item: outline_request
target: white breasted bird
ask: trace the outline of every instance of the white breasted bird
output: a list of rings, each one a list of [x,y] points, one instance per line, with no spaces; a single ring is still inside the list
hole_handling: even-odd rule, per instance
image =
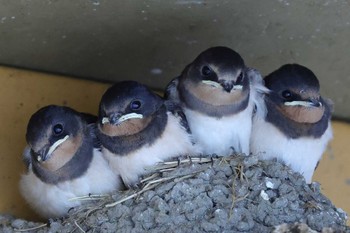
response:
[[[286,64],[265,77],[265,85],[271,91],[265,97],[267,113],[265,118],[257,116],[254,119],[251,143],[251,150],[253,154],[257,154],[261,159],[272,159],[276,158],[304,176],[307,183],[311,182],[314,171],[326,148],[328,143],[332,138],[331,117],[332,105],[331,101],[320,96],[320,86],[317,78],[312,71],[305,67],[297,64]]]
[[[164,101],[161,97],[154,93],[147,87],[135,81],[124,81],[115,84],[106,91],[101,100],[99,109],[98,132],[98,136],[101,142],[103,149],[103,153],[113,170],[120,174],[125,186],[132,187],[139,183],[139,176],[147,173],[146,168],[160,162],[168,159],[185,155],[199,155],[201,150],[193,143],[186,119],[180,108],[175,104],[169,101]]]
[[[32,208],[44,218],[51,218],[65,216],[70,208],[78,206],[81,202],[73,199],[82,196],[92,194],[106,194],[112,191],[117,190],[121,187],[120,177],[116,176],[109,167],[107,162],[102,155],[101,150],[98,146],[97,138],[94,134],[94,123],[98,118],[88,114],[77,112],[71,108],[59,106],[51,105],[42,108],[32,115],[27,126],[26,138],[28,145],[24,151],[24,161],[27,167],[28,171],[22,175],[20,182],[20,190],[22,195]]]
[[[252,115],[254,111],[258,114],[264,115],[263,100],[261,96],[266,90],[263,84],[262,77],[256,70],[246,67],[242,58],[238,53],[227,47],[212,47],[201,53],[193,62],[186,66],[181,75],[170,82],[166,91],[165,98],[178,102],[182,107],[187,119],[195,140],[203,149],[204,155],[210,155],[215,154],[219,156],[228,156],[235,152],[249,154],[249,141],[251,132],[252,120]]]

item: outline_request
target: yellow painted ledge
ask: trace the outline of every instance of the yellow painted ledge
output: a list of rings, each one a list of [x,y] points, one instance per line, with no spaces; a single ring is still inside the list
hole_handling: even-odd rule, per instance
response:
[[[21,159],[22,157],[22,151],[25,146],[25,134],[27,122],[32,114],[41,107],[51,104],[66,105],[76,109],[76,110],[96,114],[98,109],[98,104],[101,96],[109,85],[90,81],[67,78],[67,77],[4,67],[0,67],[0,105],[1,109],[0,120],[0,182],[1,186],[0,199],[0,213],[9,213],[19,217],[31,220],[36,220],[38,219],[21,197],[18,190],[18,182],[21,174],[24,170]],[[350,213],[350,156],[348,156],[350,149],[350,143],[347,141],[350,134],[350,125],[338,122],[334,122],[334,141],[331,143],[330,148],[324,156],[316,172],[314,179],[322,184],[322,190],[325,195],[329,197],[336,206],[341,208]]]
[[[342,122],[332,122],[334,137],[327,150],[324,154],[322,159],[314,175],[313,179],[321,184],[322,191],[333,203],[337,207],[341,208],[349,214],[350,214],[350,143],[349,139],[350,133],[350,124]],[[348,225],[350,225],[350,219],[348,219]]]

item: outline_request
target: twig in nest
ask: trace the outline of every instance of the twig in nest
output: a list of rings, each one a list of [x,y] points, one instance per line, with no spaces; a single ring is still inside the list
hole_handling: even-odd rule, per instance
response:
[[[122,199],[113,203],[107,204],[104,206],[107,208],[114,207],[114,206],[126,201],[132,198],[137,196],[146,191],[153,188],[154,187],[158,185],[157,183],[156,185],[148,187],[148,189],[143,189],[138,192],[137,192]]]
[[[232,202],[229,214],[229,218],[231,218],[234,206],[236,202],[235,186],[235,180],[233,180],[232,183],[232,189],[231,187],[232,193]]]
[[[233,180],[232,185],[232,202],[229,214],[229,218],[233,217],[232,216],[234,207],[237,202],[244,200],[248,197],[249,193],[248,193],[242,197],[238,197],[238,199],[235,194],[235,180]]]
[[[114,206],[124,202],[139,195],[148,190],[152,189],[158,185],[162,182],[179,177],[180,176],[170,176],[172,177],[168,177],[155,180],[151,180],[139,191],[124,198],[113,203],[111,203],[104,206],[107,208],[114,207]]]
[[[162,178],[153,180],[150,177],[154,178],[153,174],[149,177],[142,180],[143,181],[148,181],[144,183],[146,183],[141,190],[122,199],[117,201],[116,202],[105,205],[106,208],[114,207],[115,206],[126,201],[135,197],[139,195],[148,190],[150,190],[162,183],[163,183],[166,181],[174,179],[179,178],[182,180],[193,176],[198,173],[203,171],[206,169],[201,169],[201,170],[190,173],[192,174],[182,175],[176,175]]]
[[[219,165],[225,164],[229,164],[230,158],[228,157],[222,157],[220,158],[219,159]]]
[[[86,221],[90,214],[91,215],[95,211],[103,209],[105,204],[106,204],[106,201],[102,202],[104,203],[97,205],[99,206],[90,206],[85,208],[81,208],[79,209],[68,218],[64,221],[63,221],[62,225],[66,225],[64,224],[71,222],[68,220],[70,220],[75,223],[76,227],[71,231],[71,233],[76,231],[78,229],[81,231],[83,231],[82,227],[78,227],[81,225],[85,225],[86,226],[90,224],[86,224]]]
[[[80,226],[77,222],[78,221],[74,221],[74,223],[81,232],[86,233]]]
[[[140,183],[146,183],[146,182],[155,178],[159,176],[159,173],[155,173],[141,180]]]
[[[20,229],[14,229],[15,232],[26,232],[41,229],[39,228],[47,227],[48,224],[44,224],[30,228]]]
[[[307,201],[304,205],[305,208],[310,209],[322,210],[322,208],[318,203],[311,201]]]
[[[173,175],[175,176],[166,177],[154,180],[149,181],[143,188],[143,189],[147,189],[150,185],[154,184],[158,184],[166,181],[180,177],[182,175]]]
[[[175,166],[174,168],[168,168],[160,170],[158,171],[161,172],[163,173],[164,172],[170,172],[176,170]]]
[[[213,160],[210,158],[205,158],[199,157],[201,158],[195,158],[180,160],[180,163],[179,160],[160,163],[155,166],[146,168],[148,170],[153,171],[153,174],[147,177],[140,181],[144,185],[141,190],[125,197],[115,202],[106,204],[106,202],[99,206],[95,208],[89,208],[85,217],[85,218],[90,214],[95,211],[104,208],[110,208],[115,206],[128,200],[138,196],[143,193],[154,188],[160,184],[165,182],[171,180],[178,178],[177,182],[192,177],[196,174],[205,171],[207,168],[191,172],[190,174],[172,175],[174,176],[165,177],[157,179],[160,175],[161,171],[164,171],[164,169],[168,169],[177,168],[179,164],[190,163],[188,164],[194,163],[198,163],[202,164],[205,163],[209,163]],[[89,195],[85,196],[69,199],[72,201],[79,200],[100,200],[107,199],[111,195]],[[229,161],[233,157],[226,157],[224,161]],[[221,159],[223,158],[216,158],[214,160]],[[78,224],[77,220],[74,221]]]
[[[179,166],[179,164],[183,164],[200,163],[207,163],[211,162],[211,160],[210,158],[202,157],[191,157],[191,159],[187,159],[172,161],[162,162],[157,164],[157,165],[144,168],[147,170],[157,171],[165,169],[175,168]],[[216,160],[215,158],[214,160]]]
[[[98,206],[94,208],[88,208],[90,209],[86,212],[85,217],[86,218],[92,213],[98,210],[103,209],[103,207],[105,204],[106,203],[103,204]]]
[[[74,197],[69,199],[69,201],[87,201],[96,200],[100,200],[110,197],[110,195],[84,195],[86,196]]]
[[[244,173],[244,166],[241,164],[238,165],[238,166],[234,168],[234,169],[236,173],[236,175],[235,180],[238,177],[242,183],[243,180],[244,181],[248,181],[248,180],[245,174]]]
[[[195,174],[196,173],[192,174],[190,174],[179,178],[175,181],[179,182],[183,180],[194,176]]]

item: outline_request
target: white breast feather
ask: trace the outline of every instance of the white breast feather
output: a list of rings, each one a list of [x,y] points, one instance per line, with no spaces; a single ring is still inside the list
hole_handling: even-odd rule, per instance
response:
[[[118,178],[110,169],[107,162],[99,151],[95,149],[93,159],[87,172],[82,177],[69,181],[62,182],[56,185],[46,184],[36,177],[32,170],[30,169],[27,174],[22,175],[20,182],[20,190],[23,196],[29,204],[31,206],[42,216],[46,218],[53,217],[59,217],[67,214],[67,211],[72,207],[80,205],[80,201],[68,201],[72,198],[90,194],[105,194],[120,188],[121,184]]]
[[[217,118],[211,117],[186,108],[183,109],[185,113],[194,138],[203,149],[204,155],[209,155],[216,154],[220,156],[227,156],[231,155],[233,151],[231,147],[235,148],[236,151],[244,153],[248,155],[249,153],[249,142],[252,120],[251,120],[253,108],[252,104],[249,104],[245,110],[232,116]]]
[[[205,155],[209,155],[216,154],[220,156],[228,156],[232,154],[234,148],[236,152],[240,152],[249,155],[250,152],[249,145],[252,123],[252,118],[253,110],[257,116],[258,115],[262,117],[266,115],[266,109],[263,98],[263,94],[270,92],[263,84],[263,80],[260,74],[257,70],[249,68],[247,74],[250,84],[249,102],[247,108],[241,112],[236,114],[218,119],[219,118],[210,117],[184,107],[184,111],[188,120],[191,130],[195,139],[203,149]]]
[[[184,128],[180,126],[179,119],[168,113],[168,121],[165,129],[161,137],[156,140],[151,146],[145,146],[127,155],[116,155],[110,152],[106,149],[103,149],[103,153],[109,162],[113,170],[120,174],[123,180],[126,185],[133,185],[137,183],[140,175],[147,173],[145,169],[147,167],[152,166],[159,162],[167,160],[171,158],[187,155],[195,156],[200,154],[201,150],[197,145],[193,145],[190,137]]]
[[[289,139],[273,125],[256,116],[253,122],[253,128],[251,142],[251,152],[258,155],[262,159],[271,159],[276,158],[292,168],[295,171],[300,173],[304,176],[307,183],[311,183],[314,170],[317,164],[326,148],[328,143],[332,138],[332,131],[330,121],[328,127],[324,134],[320,138],[316,139],[308,137],[304,137],[296,139]]]

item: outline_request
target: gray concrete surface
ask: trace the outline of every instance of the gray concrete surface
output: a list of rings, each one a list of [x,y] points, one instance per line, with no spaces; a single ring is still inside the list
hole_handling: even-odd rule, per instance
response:
[[[211,46],[220,45],[229,46],[241,54],[249,66],[259,69],[263,74],[267,74],[285,63],[297,62],[311,68],[321,80],[322,94],[333,99],[337,116],[350,118],[350,114],[348,86],[350,88],[350,0],[266,0],[262,1],[250,0],[221,1],[209,0],[176,0],[172,1],[150,0],[138,1],[120,0],[116,1],[98,0],[18,0],[14,1],[0,0],[0,64],[15,66],[106,81],[132,79],[141,81],[155,88],[161,89],[203,50]]]

